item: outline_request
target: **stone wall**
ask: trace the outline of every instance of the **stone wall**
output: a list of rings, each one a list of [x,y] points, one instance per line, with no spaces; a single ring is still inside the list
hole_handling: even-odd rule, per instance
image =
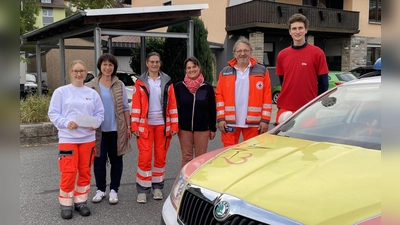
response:
[[[253,32],[255,33],[250,33],[249,40],[253,48],[252,56],[260,63],[264,62],[263,61],[264,45],[264,33],[260,32]]]
[[[342,52],[342,71],[348,71],[357,67],[366,66],[367,62],[367,52],[368,44],[372,44],[381,45],[381,38],[374,38],[358,36],[352,36],[348,38],[344,38],[328,39],[325,41],[327,45],[339,44],[343,47]]]
[[[27,124],[21,124],[20,127],[20,146],[37,146],[41,145],[57,143],[58,141],[58,137],[57,135],[58,131],[54,126],[52,123],[48,122],[49,123]]]

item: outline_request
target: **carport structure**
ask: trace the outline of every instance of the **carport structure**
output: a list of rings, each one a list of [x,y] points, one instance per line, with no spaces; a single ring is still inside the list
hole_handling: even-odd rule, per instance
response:
[[[40,56],[41,48],[59,48],[60,52],[60,67],[61,85],[65,85],[66,81],[65,56],[65,48],[78,49],[87,49],[87,46],[65,46],[65,39],[74,38],[81,38],[94,37],[94,56],[96,60],[100,57],[102,48],[101,39],[102,36],[109,36],[106,50],[111,51],[112,47],[112,38],[119,36],[141,36],[141,70],[144,71],[145,65],[145,37],[158,37],[181,38],[187,39],[187,57],[193,56],[193,44],[194,24],[190,18],[201,15],[201,10],[208,9],[208,4],[191,4],[189,5],[159,6],[155,7],[116,8],[108,9],[97,9],[85,10],[53,23],[25,34],[22,37],[25,43],[36,45],[36,56]],[[188,22],[187,33],[157,32],[148,32],[151,30],[177,24],[184,22]],[[42,80],[41,67],[42,69],[41,60],[36,60],[38,81]],[[38,82],[38,89],[41,90],[41,82]],[[97,68],[94,68],[95,74],[97,76]],[[48,43],[55,43],[58,39],[58,45]]]

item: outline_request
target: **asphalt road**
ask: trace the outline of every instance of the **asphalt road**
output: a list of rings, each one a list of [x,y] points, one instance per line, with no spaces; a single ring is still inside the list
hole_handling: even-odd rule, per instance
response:
[[[119,203],[116,205],[110,205],[107,197],[100,203],[95,204],[89,201],[88,205],[91,210],[92,215],[88,217],[82,217],[75,211],[72,220],[63,220],[60,216],[60,212],[58,199],[59,185],[59,173],[57,161],[58,155],[57,144],[34,147],[20,148],[20,224],[80,224],[84,225],[99,224],[122,224],[145,225],[155,225],[160,223],[162,205],[165,200],[155,201],[149,195],[147,204],[138,204],[136,201],[136,188],[135,177],[137,161],[136,140],[133,138],[131,142],[134,150],[124,156],[124,171],[122,177],[119,193]],[[171,142],[167,157],[167,163],[165,180],[164,197],[167,197],[177,174],[180,168],[180,160],[181,156],[178,139],[175,135]],[[219,131],[216,138],[209,142],[209,152],[222,147]],[[96,190],[94,176],[92,176],[91,189],[89,195],[90,200],[94,195]],[[275,104],[273,107],[273,117],[271,121],[275,122],[274,118],[276,110]]]

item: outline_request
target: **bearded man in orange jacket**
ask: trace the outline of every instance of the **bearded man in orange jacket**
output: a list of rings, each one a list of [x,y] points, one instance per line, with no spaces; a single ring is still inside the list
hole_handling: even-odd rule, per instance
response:
[[[270,79],[268,70],[263,65],[259,64],[252,56],[252,48],[248,39],[241,36],[234,45],[233,51],[235,58],[228,62],[228,66],[224,67],[220,72],[216,91],[217,115],[218,128],[222,134],[222,143],[226,146],[238,144],[241,132],[245,141],[260,134],[267,132],[272,110],[272,103]]]

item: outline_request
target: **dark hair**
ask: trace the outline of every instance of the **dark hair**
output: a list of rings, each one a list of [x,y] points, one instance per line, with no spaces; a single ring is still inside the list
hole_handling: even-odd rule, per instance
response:
[[[156,52],[152,52],[148,53],[148,54],[146,58],[146,62],[150,60],[148,59],[152,56],[155,56],[159,57],[160,63],[160,69],[162,67],[162,63],[160,54]]]
[[[303,22],[304,24],[305,29],[308,29],[309,25],[309,22],[307,18],[303,14],[297,13],[293,15],[288,19],[289,31],[291,28],[291,24],[297,22]]]
[[[201,68],[201,66],[199,60],[195,57],[194,56],[187,58],[184,62],[184,69],[186,69],[186,66],[188,62],[191,62],[195,65]]]
[[[101,71],[101,66],[102,62],[107,61],[108,61],[114,65],[114,69],[112,75],[113,76],[115,76],[118,68],[118,62],[115,56],[109,53],[103,53],[99,58],[97,62],[97,67],[100,72],[99,77],[100,78],[102,74]]]

